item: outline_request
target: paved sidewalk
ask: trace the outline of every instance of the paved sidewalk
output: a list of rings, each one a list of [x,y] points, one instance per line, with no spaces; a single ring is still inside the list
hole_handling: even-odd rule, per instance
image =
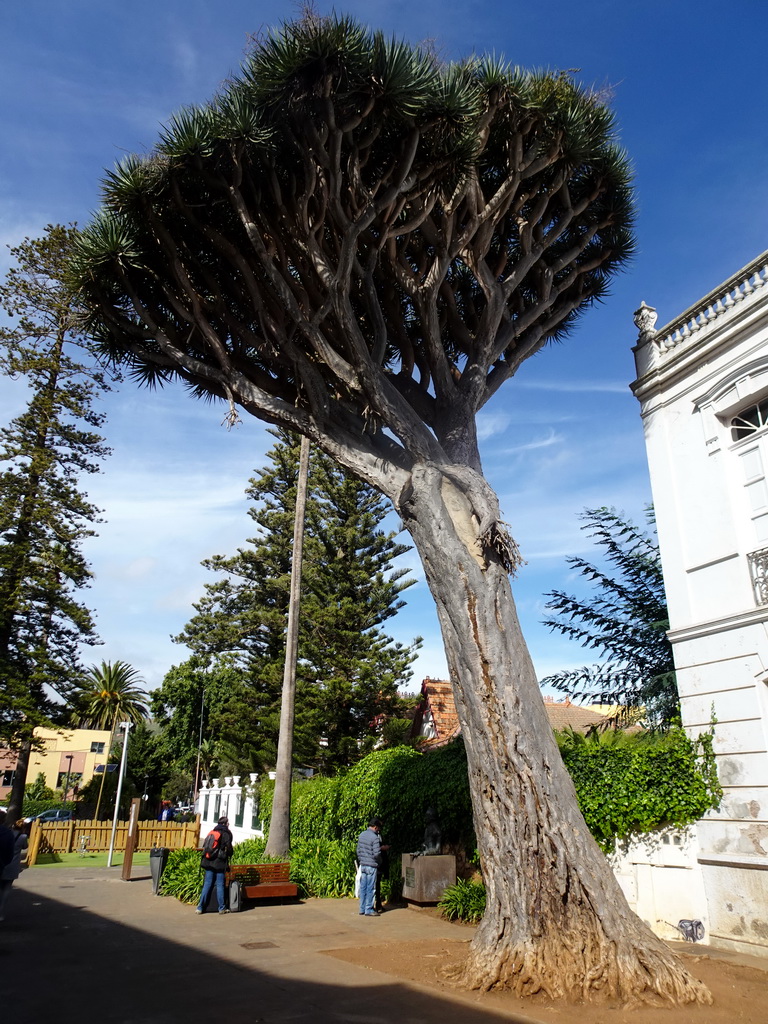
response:
[[[270,1024],[494,1024],[501,1021],[530,1024],[534,1018],[489,1011],[478,1007],[471,994],[437,992],[324,954],[325,950],[421,940],[468,938],[472,933],[417,910],[398,907],[375,919],[360,918],[355,900],[307,900],[302,903],[252,904],[241,914],[199,916],[174,899],[153,896],[146,868],[136,867],[131,883],[120,880],[120,868],[84,868],[34,868],[23,873],[10,894],[5,922],[0,925],[0,976],[4,1020],[18,1024]],[[695,952],[766,969],[766,961],[698,946]]]
[[[236,1024],[257,1022],[303,1024],[484,1024],[525,1019],[480,1010],[468,996],[451,997],[324,955],[321,950],[431,938],[455,939],[469,934],[432,916],[408,908],[396,908],[375,919],[360,918],[355,900],[309,900],[302,903],[254,904],[238,915],[199,914],[174,899],[153,896],[145,869],[135,867],[133,881],[122,882],[119,868],[33,868],[23,873],[9,897],[6,920],[0,927],[0,967],[4,1005],[13,1024],[89,1024]]]

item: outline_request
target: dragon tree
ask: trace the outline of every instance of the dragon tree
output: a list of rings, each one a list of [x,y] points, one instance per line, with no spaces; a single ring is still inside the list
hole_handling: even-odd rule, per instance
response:
[[[531,355],[568,332],[581,313],[601,296],[633,250],[633,205],[627,159],[617,144],[613,115],[600,99],[562,74],[528,73],[491,58],[444,64],[424,50],[370,31],[347,18],[309,16],[262,37],[235,78],[209,104],[183,110],[170,120],[151,155],[128,158],[104,178],[102,210],[81,236],[71,281],[89,310],[88,329],[106,351],[146,381],[182,380],[195,394],[225,399],[234,420],[242,411],[304,435],[391,500],[418,549],[438,612],[467,753],[474,815],[488,897],[486,914],[471,945],[462,980],[471,987],[505,986],[521,994],[669,1002],[708,1001],[708,993],[629,909],[606,861],[586,828],[554,740],[515,610],[509,579],[521,559],[482,469],[475,416]]]

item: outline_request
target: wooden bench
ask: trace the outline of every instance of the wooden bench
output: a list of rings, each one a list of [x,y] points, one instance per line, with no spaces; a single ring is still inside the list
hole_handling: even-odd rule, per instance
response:
[[[246,865],[231,865],[227,871],[226,880],[228,887],[233,881],[239,884],[241,899],[257,899],[298,897],[298,886],[289,881],[290,864],[286,862]]]

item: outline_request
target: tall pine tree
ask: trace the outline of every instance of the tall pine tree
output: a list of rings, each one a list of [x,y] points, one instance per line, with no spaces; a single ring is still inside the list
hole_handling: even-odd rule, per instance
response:
[[[680,715],[672,646],[667,636],[669,621],[663,575],[652,507],[645,514],[652,532],[645,532],[613,508],[586,509],[581,515],[585,530],[600,547],[607,569],[575,556],[565,559],[571,571],[575,570],[595,588],[591,597],[577,597],[558,590],[547,594],[549,617],[543,621],[549,628],[598,652],[603,660],[597,664],[563,671],[540,681],[579,700],[618,706],[615,720],[621,724],[639,721],[649,727],[667,729]]]
[[[304,554],[294,750],[295,763],[325,770],[355,762],[374,743],[376,722],[398,707],[398,687],[408,680],[417,642],[408,647],[394,642],[379,627],[402,606],[401,593],[412,583],[391,563],[408,549],[379,527],[387,511],[379,495],[369,486],[343,473],[324,453],[312,452]],[[232,557],[216,556],[202,563],[219,576],[195,607],[196,613],[177,639],[191,648],[197,657],[238,668],[238,681],[210,712],[206,727],[216,735],[231,767],[261,770],[275,764],[290,578],[292,537],[298,463],[298,441],[285,431],[275,431],[277,443],[268,454],[269,464],[250,484],[247,493],[254,503],[248,512],[258,528],[254,537]],[[235,759],[237,750],[247,752],[249,763]]]
[[[0,289],[0,301],[9,321],[0,330],[0,366],[6,374],[23,379],[30,395],[26,409],[3,430],[0,446],[0,658],[0,739],[20,753],[10,803],[11,816],[20,811],[34,727],[53,725],[63,714],[59,699],[66,700],[81,671],[79,646],[98,642],[90,611],[75,597],[89,582],[90,572],[81,547],[99,513],[79,488],[80,476],[96,472],[107,451],[97,431],[104,417],[93,409],[93,400],[106,385],[75,325],[76,307],[61,278],[75,229],[49,225],[43,238],[25,241],[10,251],[15,263]]]

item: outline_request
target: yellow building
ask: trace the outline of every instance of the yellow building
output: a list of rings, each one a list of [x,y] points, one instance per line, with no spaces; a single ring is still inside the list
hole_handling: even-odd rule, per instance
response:
[[[35,738],[43,743],[42,749],[32,752],[27,778],[27,784],[34,782],[39,774],[43,773],[47,784],[51,789],[60,790],[66,783],[69,774],[69,798],[73,795],[74,785],[80,787],[92,779],[97,765],[107,763],[110,734],[109,730],[79,729],[60,731],[39,728],[35,730]],[[0,747],[0,802],[4,801],[10,793],[16,761],[16,753]]]

